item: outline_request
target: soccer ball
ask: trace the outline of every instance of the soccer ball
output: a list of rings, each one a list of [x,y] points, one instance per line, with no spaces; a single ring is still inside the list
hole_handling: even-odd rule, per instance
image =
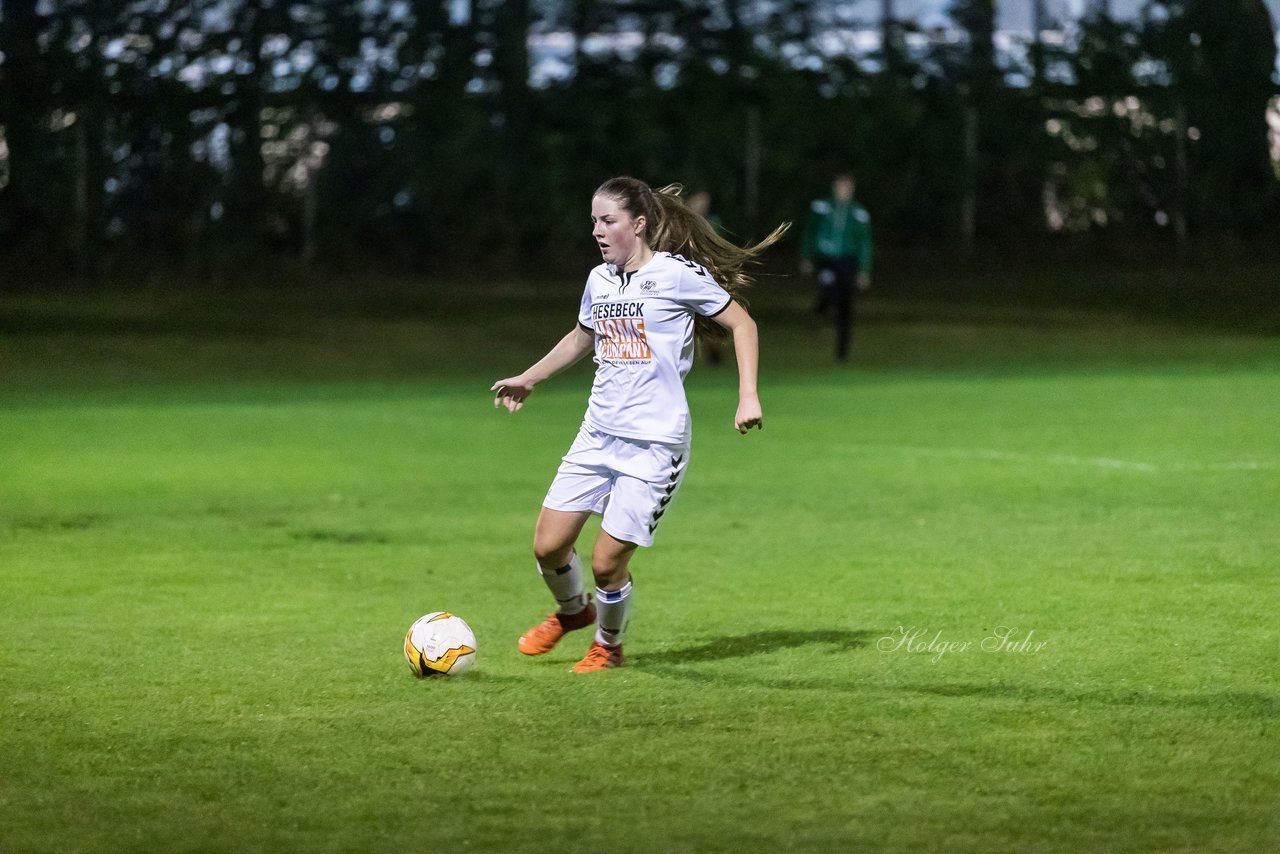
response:
[[[475,663],[476,641],[473,632],[464,620],[448,612],[432,612],[421,617],[411,626],[405,636],[404,651],[412,671],[419,677],[431,677],[462,674]]]

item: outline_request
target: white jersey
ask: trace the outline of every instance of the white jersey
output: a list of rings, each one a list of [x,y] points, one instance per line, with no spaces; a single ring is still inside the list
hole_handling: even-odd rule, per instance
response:
[[[694,315],[715,316],[727,308],[732,299],[702,266],[671,253],[659,252],[646,264],[630,274],[605,263],[591,270],[582,299],[579,323],[594,335],[596,374],[584,422],[594,429],[614,436],[667,443],[687,443],[691,436],[691,419],[682,383],[694,360]]]

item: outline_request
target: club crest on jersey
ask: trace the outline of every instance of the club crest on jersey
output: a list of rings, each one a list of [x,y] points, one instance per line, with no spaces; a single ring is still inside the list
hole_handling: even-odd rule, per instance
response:
[[[641,294],[651,295],[657,292],[657,283],[652,280],[645,280],[639,284],[639,290]]]

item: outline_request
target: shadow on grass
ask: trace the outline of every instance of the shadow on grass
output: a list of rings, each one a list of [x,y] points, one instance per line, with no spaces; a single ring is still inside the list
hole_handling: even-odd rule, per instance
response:
[[[386,544],[391,542],[391,537],[383,533],[375,531],[342,531],[326,529],[308,529],[310,530],[291,531],[289,535],[291,539],[302,541],[340,544],[347,545]]]
[[[109,517],[103,514],[93,513],[82,513],[80,514],[56,515],[50,514],[17,518],[12,521],[13,527],[24,530],[46,532],[59,532],[88,529],[102,526],[109,521]]]
[[[721,637],[698,645],[630,656],[627,666],[697,682],[730,686],[746,685],[784,690],[805,690],[839,694],[852,692],[864,697],[899,698],[905,694],[1034,705],[1169,708],[1200,711],[1240,719],[1274,720],[1280,716],[1280,698],[1268,693],[1237,691],[1185,692],[1122,688],[1103,685],[1084,689],[1072,689],[1050,685],[1001,682],[981,683],[899,684],[870,683],[864,678],[852,680],[809,675],[765,675],[755,672],[714,672],[686,665],[745,658],[808,646],[827,646],[830,653],[842,653],[867,648],[873,639],[883,636],[883,632],[822,629],[797,631],[775,630]]]
[[[844,652],[867,646],[874,632],[828,629],[811,630],[772,630],[717,638],[700,645],[638,655],[627,662],[638,668],[659,667],[666,665],[685,664],[751,657],[804,646],[821,645],[832,647],[831,652]]]

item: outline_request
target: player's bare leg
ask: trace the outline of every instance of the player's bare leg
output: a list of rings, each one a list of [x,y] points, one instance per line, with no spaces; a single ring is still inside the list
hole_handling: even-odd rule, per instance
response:
[[[574,549],[574,545],[590,513],[586,511],[561,511],[543,507],[535,529],[534,548],[538,571],[557,602],[559,608],[519,638],[518,647],[526,656],[548,653],[567,632],[587,627],[596,621],[596,609],[584,587],[581,562]]]
[[[542,507],[535,527],[534,544],[535,556],[541,566],[564,566],[571,557],[577,538],[590,515],[589,511],[565,511]]]
[[[631,585],[628,565],[637,548],[637,544],[618,539],[602,529],[593,549],[592,565],[597,587],[596,592],[599,616],[595,639],[587,654],[572,670],[577,673],[591,672],[619,667],[623,662],[623,641],[629,620]]]

